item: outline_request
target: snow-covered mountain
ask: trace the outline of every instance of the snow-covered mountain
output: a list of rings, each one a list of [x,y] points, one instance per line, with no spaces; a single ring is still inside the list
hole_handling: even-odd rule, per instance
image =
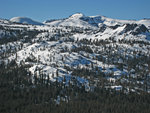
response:
[[[116,19],[108,18],[104,16],[96,15],[98,16],[85,16],[85,15],[81,13],[78,13],[71,15],[69,18],[57,20],[50,21],[50,20],[45,21],[44,23],[49,25],[60,26],[58,25],[66,26],[70,26],[85,27],[98,27],[102,25],[100,24],[104,24],[108,26],[122,25],[125,24],[143,24],[148,28],[150,29],[150,21],[149,19],[145,19],[137,21],[133,20],[120,20]]]
[[[22,24],[26,24],[39,25],[44,25],[42,23],[38,22],[26,17],[14,17],[10,19],[11,22],[22,23]]]
[[[45,24],[57,26],[69,26],[84,27],[94,27],[96,26],[91,26],[90,24],[85,21],[84,21],[79,18],[85,17],[83,14],[79,13],[75,14],[74,14],[68,18],[64,19],[56,20],[52,21],[48,21],[50,20],[45,21]]]
[[[80,83],[86,86],[87,92],[91,86],[97,87],[100,82],[102,77],[109,82],[106,85],[107,88],[111,88],[119,90],[125,89],[125,92],[131,91],[135,91],[144,90],[149,91],[150,87],[148,85],[148,89],[143,89],[146,87],[141,87],[140,84],[145,84],[145,80],[148,80],[150,75],[149,65],[150,53],[150,34],[149,32],[150,20],[146,19],[136,21],[111,19],[103,16],[86,16],[80,13],[71,15],[69,18],[64,19],[56,20],[45,21],[45,24],[41,26],[37,23],[27,18],[14,18],[9,21],[7,20],[0,20],[0,63],[4,65],[8,64],[12,61],[16,62],[20,66],[25,65],[27,70],[34,76],[40,77],[40,75],[44,75],[45,79],[50,79],[52,82],[57,80],[62,81],[63,78],[67,78],[66,82],[68,83],[72,78],[76,78]],[[137,85],[131,87],[128,85],[132,82]],[[28,23],[26,24],[20,24],[22,23]],[[11,23],[16,22],[18,23]]]

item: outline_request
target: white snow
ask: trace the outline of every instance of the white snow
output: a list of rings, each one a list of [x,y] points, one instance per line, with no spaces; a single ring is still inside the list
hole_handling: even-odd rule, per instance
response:
[[[12,22],[21,23],[26,24],[39,25],[44,25],[42,23],[38,22],[26,17],[14,17],[9,20]]]

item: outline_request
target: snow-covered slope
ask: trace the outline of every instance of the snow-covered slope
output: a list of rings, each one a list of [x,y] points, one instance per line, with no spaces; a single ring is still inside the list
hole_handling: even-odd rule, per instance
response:
[[[116,19],[108,18],[104,16],[96,15],[98,16],[85,16],[85,15],[81,13],[78,13],[71,15],[69,18],[57,20],[49,21],[45,21],[45,24],[57,26],[61,25],[64,26],[70,26],[85,27],[98,27],[102,24],[104,24],[108,26],[122,25],[125,24],[143,24],[148,28],[150,28],[150,20],[148,19],[141,20],[137,21],[133,20],[120,20]]]
[[[94,19],[94,20],[98,18],[98,19],[102,21],[100,22],[95,22],[98,23],[102,23],[109,26],[113,26],[119,24],[119,25],[126,24],[143,24],[147,27],[150,27],[150,20],[149,19],[137,20],[138,21],[134,20],[124,20],[114,19],[103,16],[91,16],[89,17]]]
[[[22,23],[22,24],[26,24],[39,25],[44,25],[42,23],[38,22],[26,17],[14,17],[10,19],[11,22]]]
[[[93,26],[85,21],[84,21],[81,19],[79,18],[84,18],[85,16],[83,14],[79,13],[75,14],[74,14],[70,16],[70,17],[66,19],[62,19],[54,21],[49,21],[51,22],[47,21],[46,20],[45,24],[57,26],[69,26],[84,27],[84,28],[93,27],[94,28],[96,26]]]
[[[111,83],[106,86],[111,88],[122,85],[129,82],[133,82],[133,79],[138,78],[137,83],[135,80],[134,83],[138,85],[131,90],[134,90],[140,89],[140,85],[145,80],[143,76],[150,74],[149,68],[150,50],[150,34],[148,29],[149,23],[148,19],[138,21],[122,20],[113,19],[102,16],[86,16],[80,13],[72,15],[68,18],[64,19],[47,21],[45,23],[48,25],[38,26],[40,25],[19,24],[13,23],[9,21],[4,20],[0,20],[0,63],[5,62],[5,64],[14,60],[18,65],[25,65],[28,71],[33,75],[37,75],[38,78],[41,74],[53,81],[60,77],[64,77],[68,76],[70,77],[75,76],[80,79],[95,82],[94,87],[98,84],[94,81],[100,82],[99,78],[103,77]],[[124,87],[127,91],[129,87],[126,85]],[[21,20],[13,18],[16,22]],[[128,81],[128,75],[130,79]]]
[[[137,23],[142,24],[144,24],[150,31],[150,19],[143,19],[138,21],[137,22]]]

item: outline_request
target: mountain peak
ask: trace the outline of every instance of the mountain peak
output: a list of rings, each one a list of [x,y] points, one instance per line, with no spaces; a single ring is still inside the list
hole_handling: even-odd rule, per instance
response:
[[[22,23],[22,24],[26,24],[39,25],[44,25],[42,23],[35,21],[27,17],[14,17],[10,19],[11,22]]]
[[[84,14],[80,13],[76,13],[72,15],[71,14],[70,18],[74,18],[78,19],[85,16]]]

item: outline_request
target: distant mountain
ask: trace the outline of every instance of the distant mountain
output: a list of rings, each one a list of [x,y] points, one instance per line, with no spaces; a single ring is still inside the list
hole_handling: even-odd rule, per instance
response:
[[[22,23],[22,24],[26,24],[39,25],[44,25],[42,23],[38,22],[26,17],[14,17],[10,19],[11,22]]]
[[[57,19],[45,21],[45,24],[42,26],[37,26],[42,24],[25,17],[15,17],[9,20],[0,19],[0,48],[1,46],[0,54],[4,56],[0,58],[5,58],[6,51],[8,51],[8,55],[7,59],[11,60],[15,60],[18,64],[21,62],[32,64],[28,70],[34,74],[36,73],[37,67],[41,67],[46,76],[50,76],[51,80],[53,80],[52,73],[56,73],[56,70],[64,70],[60,72],[63,76],[67,73],[66,64],[69,67],[84,66],[90,69],[87,65],[94,65],[99,68],[105,68],[101,72],[107,68],[105,75],[111,71],[112,67],[117,69],[121,73],[125,73],[124,69],[129,69],[125,66],[130,65],[128,64],[124,65],[124,68],[119,66],[120,62],[128,63],[128,58],[140,58],[144,54],[146,58],[150,54],[149,50],[150,46],[150,33],[148,29],[150,23],[150,19],[145,19],[137,21],[133,20],[121,20],[113,19],[102,16],[86,16],[81,13],[77,13],[68,17],[68,18],[56,20]],[[10,55],[10,50],[13,53],[17,53],[17,56],[14,56],[14,54]],[[114,61],[114,53],[117,57]],[[71,70],[70,74],[75,75]],[[18,23],[27,23],[25,24],[15,24]],[[98,62],[94,60],[99,59]],[[135,68],[134,65],[131,70]],[[20,42],[22,46],[20,48]],[[109,67],[112,63],[111,68]],[[108,50],[109,54],[106,52]],[[12,48],[16,48],[12,50]]]
[[[125,112],[134,113],[150,113],[150,44],[150,20],[148,19],[138,20],[140,21],[132,20],[121,20],[108,18],[104,16],[86,16],[81,13],[76,13],[67,18],[61,19],[46,20],[43,24],[24,17],[15,17],[9,20],[4,19],[0,19],[0,103],[0,113],[12,112],[19,113],[23,112],[52,113],[62,112],[93,113],[105,112],[110,113],[127,113]],[[110,107],[115,108],[114,106],[119,106],[116,110],[110,109]],[[73,110],[75,106],[80,110]],[[86,105],[89,110],[85,111]]]
[[[108,26],[122,25],[125,24],[143,24],[148,28],[150,29],[150,20],[148,19],[138,20],[140,21],[132,20],[123,20],[108,18],[104,16],[99,15],[95,16],[85,16],[85,15],[81,13],[77,13],[75,14],[74,14],[65,19],[53,20],[52,21],[50,20],[45,21],[44,23],[49,25],[60,26],[58,25],[65,26],[69,26],[84,27],[98,27],[102,25],[100,24],[104,24]]]
[[[54,21],[49,20],[45,21],[45,25],[46,24],[54,26],[69,26],[84,27],[96,27],[94,26],[93,26],[85,21],[81,20],[80,18],[86,17],[82,14],[80,13],[76,13],[78,14],[74,14],[70,16],[70,17],[65,19],[53,20]]]
[[[0,65],[2,65],[4,61],[6,66],[10,61],[15,61],[18,66],[23,65],[28,67],[27,69],[32,75],[36,75],[38,77],[43,74],[46,78],[44,79],[49,79],[52,81],[60,80],[64,77],[73,77],[77,76],[78,81],[86,86],[86,90],[94,84],[89,85],[90,82],[96,81],[98,76],[100,75],[110,82],[114,82],[112,86],[108,83],[109,88],[116,88],[124,87],[124,89],[128,90],[128,87],[125,85],[117,83],[116,81],[124,81],[124,80],[133,82],[132,78],[128,80],[126,77],[133,76],[133,79],[140,77],[138,84],[134,89],[136,91],[138,86],[140,91],[145,89],[140,89],[140,84],[146,79],[142,76],[146,76],[150,75],[149,71],[150,41],[150,31],[149,33],[150,19],[145,19],[137,21],[133,20],[121,20],[108,18],[104,16],[86,16],[81,13],[76,13],[64,19],[58,19],[48,20],[43,24],[35,21],[29,18],[21,17],[15,17],[9,20],[4,19],[0,19]],[[89,79],[89,72],[94,79]],[[145,73],[148,75],[140,75]],[[150,91],[150,88],[145,90]]]

